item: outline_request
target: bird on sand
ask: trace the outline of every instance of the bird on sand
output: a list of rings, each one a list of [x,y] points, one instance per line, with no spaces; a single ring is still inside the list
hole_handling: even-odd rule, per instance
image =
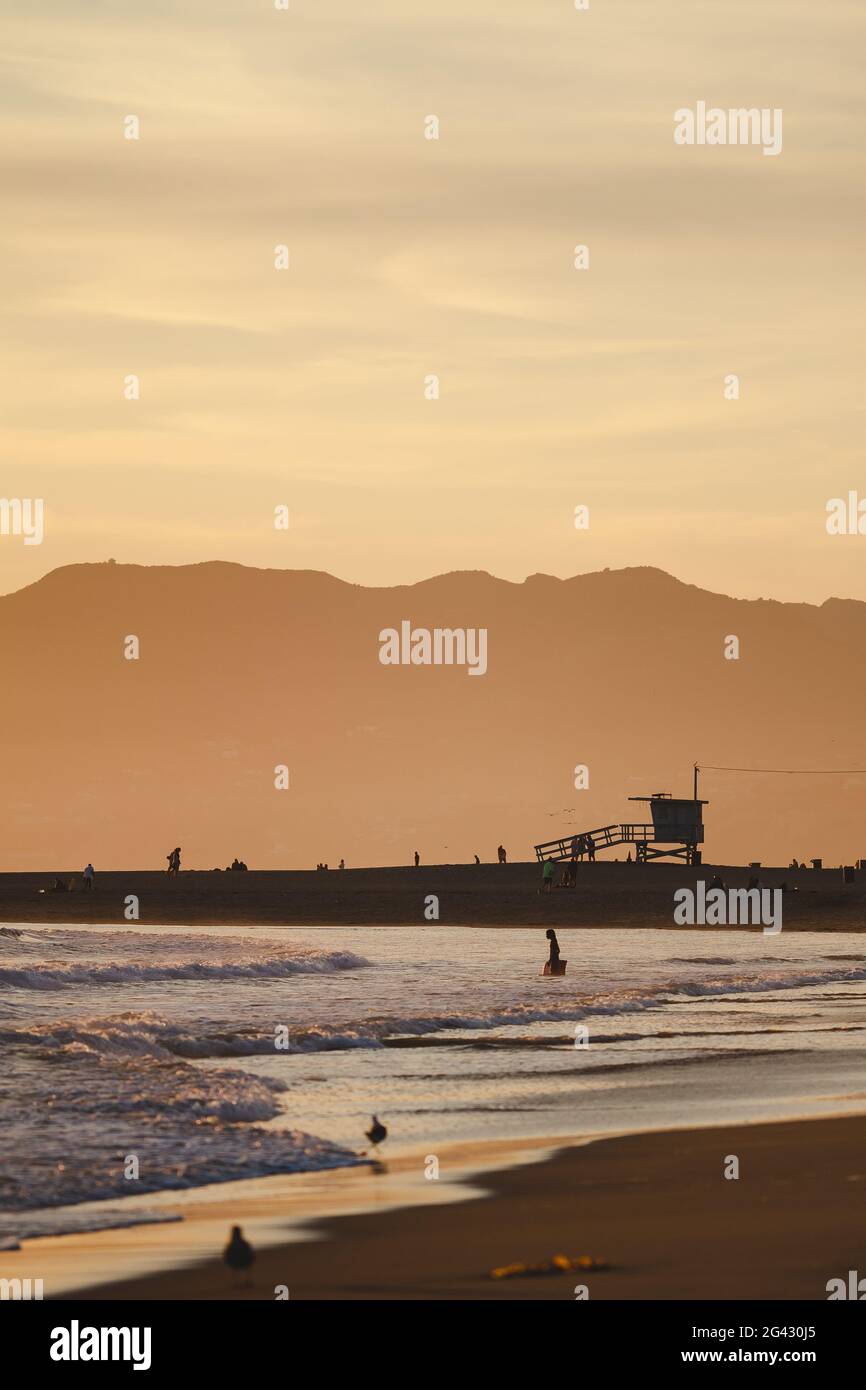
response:
[[[244,1237],[240,1226],[232,1226],[230,1239],[224,1250],[223,1259],[226,1265],[234,1272],[235,1276],[239,1275],[251,1267],[255,1259],[255,1253],[252,1247]]]
[[[386,1138],[388,1133],[387,1129],[374,1113],[372,1117],[372,1121],[370,1129],[366,1131],[366,1138],[370,1141],[374,1148],[383,1143]]]

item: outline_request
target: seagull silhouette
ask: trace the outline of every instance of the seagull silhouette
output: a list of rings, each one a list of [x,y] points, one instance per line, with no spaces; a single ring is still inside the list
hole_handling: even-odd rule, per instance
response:
[[[386,1127],[379,1120],[375,1113],[372,1117],[372,1121],[370,1129],[365,1132],[368,1140],[370,1141],[374,1148],[381,1144],[387,1137],[388,1132]]]
[[[255,1259],[255,1253],[252,1247],[244,1237],[240,1226],[232,1226],[230,1239],[224,1250],[223,1257],[224,1262],[233,1271],[235,1278],[251,1267]]]

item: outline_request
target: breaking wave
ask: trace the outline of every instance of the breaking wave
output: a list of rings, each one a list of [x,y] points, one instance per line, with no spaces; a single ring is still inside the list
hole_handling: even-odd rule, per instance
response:
[[[308,948],[291,953],[283,953],[258,959],[214,963],[198,960],[172,962],[108,964],[53,961],[0,967],[0,985],[36,990],[58,990],[85,985],[137,984],[177,980],[196,981],[279,979],[301,974],[322,974],[362,968],[370,964],[365,958],[343,951],[327,951]]]

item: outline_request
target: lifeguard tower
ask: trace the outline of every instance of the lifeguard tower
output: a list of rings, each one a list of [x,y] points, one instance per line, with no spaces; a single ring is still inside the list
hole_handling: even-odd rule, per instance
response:
[[[695,797],[688,799],[675,798],[668,792],[656,792],[649,796],[628,798],[629,800],[649,804],[651,821],[612,824],[535,846],[537,860],[570,860],[586,856],[593,859],[597,850],[628,843],[635,845],[635,861],[642,863],[661,858],[679,858],[691,865],[700,863],[704,831],[702,807],[708,803]]]
[[[667,792],[656,792],[647,797],[630,797],[630,801],[649,803],[652,824],[641,823],[621,827],[631,833],[624,837],[635,844],[637,862],[646,862],[651,859],[666,857],[683,858],[689,864],[700,863],[700,851],[698,847],[704,840],[702,809],[706,802],[695,799],[677,799]]]

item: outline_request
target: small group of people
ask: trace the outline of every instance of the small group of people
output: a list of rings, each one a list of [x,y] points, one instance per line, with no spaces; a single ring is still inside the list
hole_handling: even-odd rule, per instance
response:
[[[550,893],[554,887],[561,888],[575,887],[577,883],[577,864],[575,860],[558,862],[549,857],[543,864],[542,873],[542,891]],[[559,880],[555,883],[557,868],[559,868]]]
[[[68,882],[56,874],[50,890],[39,890],[42,892],[47,891],[53,893],[65,893],[73,891],[74,881]],[[82,882],[84,891],[90,891],[94,888],[95,870],[89,861],[82,873]]]
[[[571,846],[571,855],[572,861],[579,862],[586,855],[590,862],[595,862],[595,845],[590,835],[582,835],[572,837]]]

